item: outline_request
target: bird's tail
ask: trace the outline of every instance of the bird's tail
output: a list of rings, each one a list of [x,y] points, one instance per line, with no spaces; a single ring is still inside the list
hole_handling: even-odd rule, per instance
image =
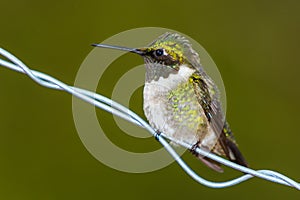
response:
[[[231,161],[240,165],[247,167],[249,166],[247,162],[242,154],[239,149],[231,131],[228,124],[226,123],[219,137],[218,142],[212,151],[212,152],[217,154],[221,156],[225,156]],[[206,165],[212,169],[218,172],[223,172],[223,169],[221,168],[221,164],[215,161],[203,156],[199,155],[192,150],[193,153]],[[219,150],[222,149],[222,151]]]
[[[226,145],[230,155],[227,155],[227,156],[231,161],[243,166],[248,167],[249,167],[248,163],[247,162],[242,154],[238,148],[236,143],[230,139],[228,138],[226,138]]]
[[[249,166],[247,162],[242,154],[239,149],[236,142],[235,141],[233,134],[227,122],[226,122],[223,128],[222,133],[220,136],[219,140],[222,146],[227,158],[233,162],[234,162],[240,165],[247,167]]]

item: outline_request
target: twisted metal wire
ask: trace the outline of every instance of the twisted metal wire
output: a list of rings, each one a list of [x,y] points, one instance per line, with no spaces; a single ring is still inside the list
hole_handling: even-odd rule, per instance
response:
[[[181,158],[169,144],[166,140],[172,141],[172,138],[168,138],[164,133],[158,135],[149,124],[132,111],[108,98],[90,91],[68,85],[46,74],[30,69],[21,61],[16,57],[4,49],[0,48],[0,54],[11,62],[0,59],[0,65],[18,72],[26,74],[28,76],[37,83],[48,88],[65,91],[97,107],[124,119],[147,130],[158,139],[158,140],[186,173],[199,183],[208,187],[215,188],[223,188],[235,185],[254,177],[258,177],[270,181],[280,184],[289,186],[300,190],[300,183],[297,182],[277,172],[269,170],[254,170],[237,164],[211,153],[205,151],[199,148],[196,149],[196,152],[203,156],[207,157],[213,160],[229,167],[245,173],[245,175],[239,177],[225,182],[215,182],[209,181],[201,177],[194,172]],[[179,142],[180,145],[186,148],[191,149],[193,145],[182,142]]]

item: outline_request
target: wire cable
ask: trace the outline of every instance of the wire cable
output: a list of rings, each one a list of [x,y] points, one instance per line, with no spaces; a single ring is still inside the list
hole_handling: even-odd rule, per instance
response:
[[[28,68],[21,60],[2,48],[0,48],[0,54],[8,60],[8,61],[0,59],[0,65],[15,71],[26,74],[28,76],[37,83],[48,88],[65,91],[75,96],[80,99],[89,103],[112,114],[122,118],[132,123],[145,129],[150,133],[157,138],[157,139],[187,174],[200,184],[213,188],[223,188],[233,186],[245,181],[251,178],[256,177],[280,184],[292,187],[300,190],[300,184],[297,182],[277,172],[269,170],[255,170],[237,164],[199,148],[195,149],[197,153],[236,170],[246,173],[246,174],[231,180],[223,182],[214,182],[206,180],[198,175],[187,165],[170,145],[167,141],[173,141],[173,139],[168,137],[164,133],[157,134],[153,128],[149,124],[136,114],[127,108],[116,102],[108,98],[90,91],[68,85],[46,74]],[[188,149],[191,149],[193,145],[182,142],[178,144]]]

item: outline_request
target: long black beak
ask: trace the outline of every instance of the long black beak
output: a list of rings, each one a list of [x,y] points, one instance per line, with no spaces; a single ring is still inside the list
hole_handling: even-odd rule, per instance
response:
[[[91,45],[95,47],[106,48],[115,49],[119,50],[126,51],[138,54],[142,56],[145,55],[145,51],[142,49],[129,48],[120,46],[109,45],[103,44],[93,44]]]

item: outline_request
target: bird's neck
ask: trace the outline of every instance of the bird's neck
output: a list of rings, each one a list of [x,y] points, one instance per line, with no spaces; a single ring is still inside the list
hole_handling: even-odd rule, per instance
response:
[[[148,82],[157,81],[161,78],[166,79],[172,74],[177,74],[178,72],[178,71],[170,67],[166,66],[164,66],[160,64],[152,63],[154,64],[148,65],[150,64],[146,65],[146,74],[145,81]]]
[[[166,69],[160,66],[159,70],[154,68],[149,69],[148,70],[146,65],[146,84],[156,84],[157,86],[162,88],[162,90],[171,90],[177,87],[179,84],[187,82],[192,74],[196,71],[195,70],[190,68],[185,65],[181,65],[178,71],[173,69],[169,69],[169,68]]]

